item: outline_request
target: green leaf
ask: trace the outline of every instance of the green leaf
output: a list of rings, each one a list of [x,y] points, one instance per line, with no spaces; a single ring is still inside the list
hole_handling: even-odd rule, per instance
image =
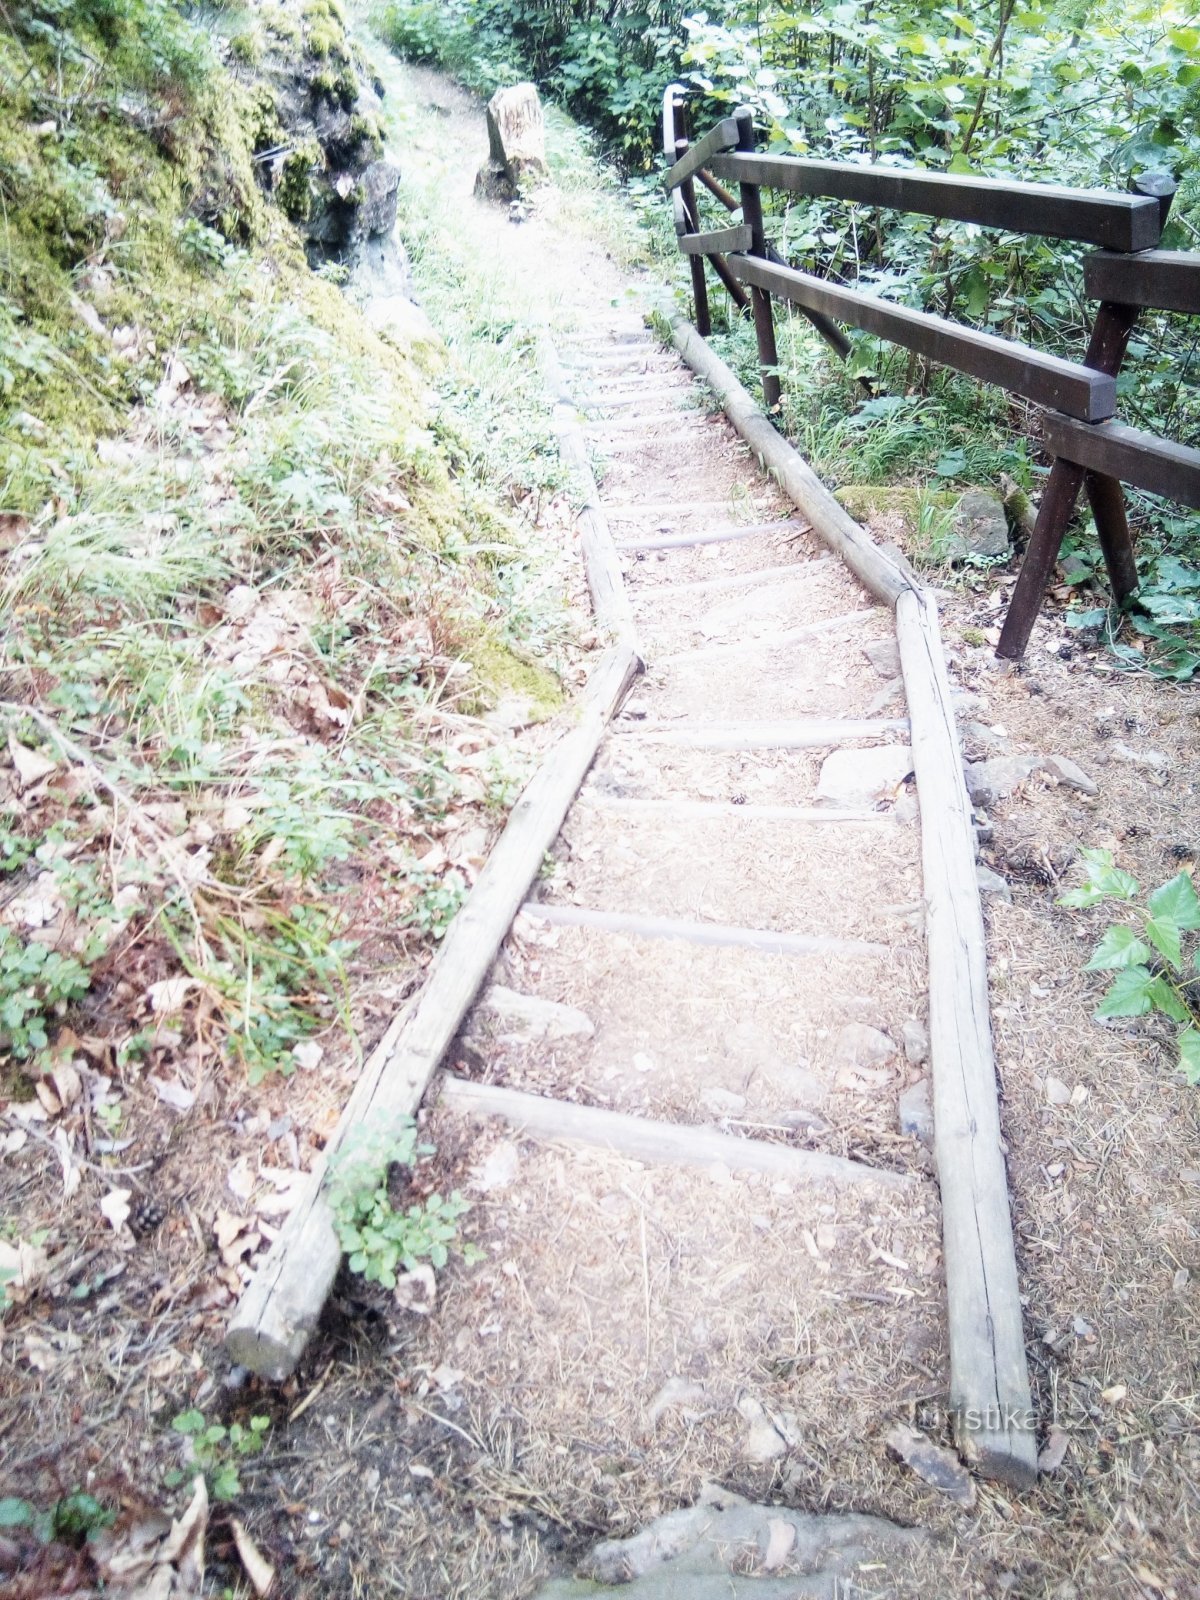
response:
[[[1143,965],[1152,959],[1152,951],[1136,934],[1133,929],[1123,925],[1114,925],[1109,927],[1084,970],[1093,971],[1121,969],[1134,965]]]
[[[1200,1028],[1189,1026],[1179,1036],[1180,1063],[1189,1084],[1200,1084]]]
[[[201,1411],[193,1409],[179,1414],[174,1418],[171,1425],[174,1430],[184,1434],[194,1434],[199,1432],[205,1427],[205,1418]]]
[[[1192,1013],[1172,986],[1165,978],[1157,976],[1148,992],[1152,1003],[1165,1014],[1178,1022],[1190,1022]]]
[[[1146,936],[1156,949],[1175,970],[1181,969],[1183,961],[1179,926],[1168,917],[1152,917],[1147,920],[1145,927]]]
[[[1153,1003],[1152,992],[1156,979],[1144,965],[1136,965],[1120,971],[1094,1014],[1097,1019],[1139,1016],[1150,1011]]]
[[[1181,929],[1195,930],[1200,928],[1200,900],[1191,877],[1187,872],[1183,871],[1154,891],[1148,899],[1149,910],[1154,918],[1167,918]]]
[[[0,1528],[15,1528],[31,1525],[35,1516],[35,1509],[29,1501],[15,1497],[0,1498]]]

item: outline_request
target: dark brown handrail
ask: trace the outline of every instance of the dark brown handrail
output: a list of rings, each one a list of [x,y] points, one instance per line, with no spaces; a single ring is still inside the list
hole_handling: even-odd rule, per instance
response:
[[[703,261],[708,258],[725,284],[750,287],[766,406],[776,407],[780,393],[771,296],[797,306],[843,357],[850,346],[837,323],[847,323],[1045,407],[1044,442],[1054,461],[1001,635],[998,653],[1018,659],[1023,654],[1080,491],[1086,488],[1115,596],[1123,604],[1137,591],[1137,573],[1121,487],[1122,481],[1188,505],[1200,505],[1200,452],[1111,421],[1116,408],[1116,383],[1140,307],[1200,314],[1200,253],[1156,250],[1176,186],[1168,174],[1147,174],[1132,194],[757,153],[750,111],[725,119],[692,147],[680,138],[683,90],[673,84],[664,99],[664,129],[669,115],[676,142],[663,145],[669,162],[665,183],[679,210],[679,189],[690,195],[680,247],[690,258],[694,285],[703,283]],[[760,192],[763,187],[964,221],[1010,232],[1063,238],[1105,247],[1085,259],[1085,292],[1100,302],[1084,361],[1071,361],[789,267],[765,238]],[[733,213],[739,205],[719,179],[735,180],[741,191],[742,226],[701,233],[694,183],[699,180]],[[707,294],[697,297],[697,327],[708,332]],[[730,149],[733,128],[739,132],[736,151]]]

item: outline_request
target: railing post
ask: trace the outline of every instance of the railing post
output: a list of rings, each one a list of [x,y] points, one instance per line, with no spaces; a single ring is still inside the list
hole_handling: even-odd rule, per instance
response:
[[[704,266],[704,257],[692,255],[689,259],[692,285],[696,328],[703,338],[711,334],[711,320]],[[686,109],[681,99],[677,98],[673,101],[675,128],[675,158],[686,152],[689,132]],[[690,231],[698,233],[701,229],[694,181],[689,179],[680,186]]]
[[[1081,488],[1086,488],[1115,600],[1122,605],[1138,588],[1136,561],[1125,511],[1121,483],[1057,458],[1053,463],[1034,528],[1008,608],[996,653],[1003,658],[1018,660],[1023,657]],[[1083,364],[1116,378],[1120,371],[1138,313],[1136,308],[1105,302],[1099,306]],[[1149,173],[1134,181],[1134,191],[1158,199],[1161,226],[1165,224],[1177,185],[1169,174]]]
[[[780,402],[781,390],[778,374],[778,358],[770,293],[757,287],[752,287],[751,298],[762,378],[764,401],[768,411],[775,409]],[[764,260],[768,259],[759,186],[742,181],[740,185],[743,222],[750,227],[752,234],[751,254]],[[745,107],[734,113],[739,129],[738,151],[754,153],[756,146],[752,112]]]

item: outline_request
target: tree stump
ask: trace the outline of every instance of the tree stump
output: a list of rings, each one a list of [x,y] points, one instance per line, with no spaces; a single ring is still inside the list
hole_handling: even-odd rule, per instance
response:
[[[513,200],[522,188],[547,179],[549,175],[545,155],[543,111],[536,87],[530,82],[497,91],[488,104],[486,113],[490,148],[488,161],[478,172],[475,188],[476,195],[486,199]]]

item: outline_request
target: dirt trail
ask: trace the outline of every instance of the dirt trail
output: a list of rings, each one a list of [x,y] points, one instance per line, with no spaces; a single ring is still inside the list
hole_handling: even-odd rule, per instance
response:
[[[519,1596],[598,1535],[627,1535],[661,1511],[693,1501],[706,1481],[809,1509],[852,1508],[952,1530],[948,1507],[902,1475],[883,1440],[888,1425],[946,1387],[937,1189],[923,1145],[898,1131],[897,1098],[923,1076],[899,1042],[925,1016],[918,838],[911,786],[897,785],[843,816],[812,811],[824,750],[781,749],[748,735],[744,750],[691,748],[688,734],[703,727],[880,714],[902,718],[904,705],[862,650],[891,638],[889,618],[816,543],[680,363],[645,332],[642,288],[570,227],[550,194],[524,224],[468,197],[485,141],[480,107],[434,73],[386,64],[394,95],[415,105],[406,161],[462,196],[462,226],[490,270],[528,287],[530,320],[547,319],[586,421],[647,667],[616,722],[555,848],[551,866],[496,962],[495,983],[584,1012],[592,1031],[533,1038],[480,1005],[451,1067],[482,1082],[836,1155],[909,1178],[898,1191],[870,1181],[844,1187],[672,1165],[652,1169],[602,1149],[546,1143],[435,1105],[427,1131],[475,1201],[472,1230],[486,1260],[449,1280],[433,1317],[403,1335],[401,1417],[388,1439],[395,1466],[385,1546],[403,1594]],[[921,1580],[879,1561],[855,1593],[961,1593],[952,1538],[923,1555]],[[816,953],[766,954],[746,946],[737,929],[832,940]],[[717,945],[663,935],[663,922],[734,930]],[[617,927],[586,926],[594,912],[619,914]]]

